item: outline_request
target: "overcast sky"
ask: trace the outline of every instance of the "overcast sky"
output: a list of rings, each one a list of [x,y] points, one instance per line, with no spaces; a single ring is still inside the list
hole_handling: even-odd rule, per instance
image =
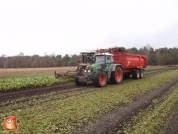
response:
[[[26,55],[31,55],[36,54],[40,55],[49,54],[60,54],[64,56],[64,54],[78,54],[82,51],[89,50],[95,50],[98,48],[108,48],[116,45],[128,48],[136,47],[138,49],[148,44],[154,48],[171,47],[178,47],[178,0],[0,0],[0,55],[5,54],[8,56],[18,55],[21,51]]]

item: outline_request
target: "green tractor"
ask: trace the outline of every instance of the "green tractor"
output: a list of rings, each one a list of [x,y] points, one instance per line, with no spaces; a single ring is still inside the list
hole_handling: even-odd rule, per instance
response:
[[[77,71],[76,75],[75,76],[75,81],[76,85],[80,86],[82,85],[86,85],[88,81],[92,81],[95,86],[98,87],[105,87],[108,82],[113,83],[121,83],[123,79],[123,72],[122,68],[120,64],[114,64],[114,63],[113,59],[112,54],[106,53],[101,53],[99,54],[95,54],[93,59],[93,63],[90,65],[84,64],[86,65],[81,65]]]

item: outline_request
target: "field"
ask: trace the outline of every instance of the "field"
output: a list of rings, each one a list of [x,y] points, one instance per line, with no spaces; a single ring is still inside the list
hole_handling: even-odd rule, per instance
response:
[[[19,124],[19,132],[24,134],[29,133],[81,133],[124,133],[168,133],[172,133],[178,127],[175,127],[171,132],[170,127],[178,123],[170,118],[178,116],[175,111],[176,106],[178,107],[178,67],[159,67],[148,67],[145,71],[143,79],[135,80],[131,79],[126,79],[120,84],[110,84],[103,88],[96,88],[90,83],[86,86],[77,87],[71,80],[65,81],[59,81],[56,83],[47,84],[42,86],[36,85],[38,86],[30,86],[24,87],[20,90],[16,90],[16,88],[11,88],[18,84],[15,82],[9,90],[0,92],[0,112],[1,122],[3,122],[3,118],[11,115],[15,115]],[[32,82],[32,78],[48,77],[44,83],[50,83],[48,79],[52,79],[55,70],[59,72],[61,70],[62,73],[71,68],[51,68],[47,69],[4,69],[0,71],[1,80],[10,79],[26,79],[26,77],[30,77]],[[0,132],[4,131],[2,127],[0,127]],[[39,79],[36,83],[40,83]],[[76,66],[71,69],[76,69]]]
[[[54,73],[54,71],[60,72],[62,74],[66,72],[67,71],[74,70],[72,71],[76,70],[77,67],[58,67],[54,68],[27,68],[21,69],[23,68],[15,69],[0,69],[0,78],[4,78],[19,77],[37,76],[46,75],[53,75]]]

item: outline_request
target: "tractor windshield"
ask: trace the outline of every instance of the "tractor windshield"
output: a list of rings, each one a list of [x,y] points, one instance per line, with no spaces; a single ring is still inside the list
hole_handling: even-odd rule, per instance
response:
[[[110,55],[95,55],[95,63],[112,63],[112,59]]]
[[[105,61],[105,56],[103,55],[96,55],[95,58],[95,63],[104,63]]]

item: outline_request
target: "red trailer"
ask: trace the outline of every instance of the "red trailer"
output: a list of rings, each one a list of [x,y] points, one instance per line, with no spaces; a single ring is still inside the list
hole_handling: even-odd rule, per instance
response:
[[[122,66],[123,71],[125,75],[125,77],[129,77],[130,75],[131,74],[132,74],[134,78],[139,78],[139,76],[137,76],[140,72],[140,76],[142,79],[143,75],[143,69],[146,68],[147,63],[147,59],[145,55],[133,54],[118,52],[120,53],[113,53],[113,56],[114,64],[121,64]]]

